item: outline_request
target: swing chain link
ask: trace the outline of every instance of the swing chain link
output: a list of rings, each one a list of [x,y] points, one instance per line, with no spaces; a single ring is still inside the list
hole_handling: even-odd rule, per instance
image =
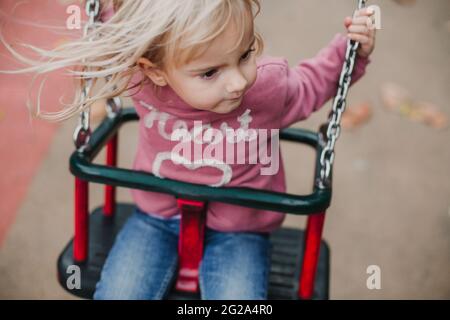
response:
[[[87,107],[81,112],[80,117],[79,124],[75,130],[73,139],[76,147],[79,152],[82,152],[86,147],[91,135],[90,124],[90,107]],[[89,19],[83,30],[83,36],[86,38],[89,33],[94,29],[96,21],[98,20],[101,7],[100,0],[86,0],[86,5],[85,9]],[[112,119],[118,115],[122,108],[122,99],[118,96],[106,100],[106,109],[108,118]],[[87,78],[81,93],[83,102],[87,98],[92,86],[92,78]],[[110,75],[105,78],[107,82],[111,79]],[[89,37],[87,41],[93,41],[93,37]],[[85,63],[86,59],[82,59],[82,63]],[[117,88],[115,85],[114,90]]]
[[[80,114],[79,123],[74,132],[73,138],[76,149],[80,152],[84,151],[89,141],[91,135],[90,124],[90,107],[86,107]],[[86,0],[86,5],[85,9],[89,20],[85,25],[83,31],[83,37],[86,38],[90,31],[94,29],[95,25],[95,21],[98,19],[100,10],[100,0]],[[92,86],[92,78],[87,78],[84,86],[81,92],[81,98],[83,102],[88,96]],[[91,37],[87,40],[92,42],[93,38]],[[87,61],[82,58],[82,62],[83,64]]]
[[[88,14],[89,20],[89,24],[87,25],[93,25],[95,21],[95,20],[98,16],[100,9],[100,1],[98,0],[86,0],[86,5],[85,9],[87,14]]]
[[[346,99],[351,81],[351,77],[355,63],[357,50],[360,43],[349,39],[347,42],[347,47],[345,57],[345,62],[342,68],[339,80],[337,93],[333,101],[332,111],[330,113],[328,125],[325,132],[321,134],[326,136],[325,142],[322,143],[326,146],[322,150],[320,157],[320,176],[317,186],[322,189],[329,187],[331,183],[331,171],[335,156],[335,144],[341,133],[341,122],[342,116],[346,108]],[[366,0],[358,0],[358,10],[362,9],[366,7]],[[322,140],[325,138],[322,135]]]

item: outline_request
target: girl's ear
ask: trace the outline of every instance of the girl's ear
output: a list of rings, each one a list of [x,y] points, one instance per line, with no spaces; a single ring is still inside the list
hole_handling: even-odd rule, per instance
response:
[[[141,69],[145,75],[151,79],[153,83],[157,85],[162,87],[167,85],[168,83],[166,79],[166,75],[163,71],[158,68],[150,61],[146,58],[142,57],[138,59],[137,64]]]

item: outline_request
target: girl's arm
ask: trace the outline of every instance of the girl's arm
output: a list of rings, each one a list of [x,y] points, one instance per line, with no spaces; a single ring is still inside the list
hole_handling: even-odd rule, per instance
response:
[[[336,35],[329,45],[320,51],[316,57],[302,62],[294,68],[290,68],[285,60],[286,80],[285,84],[287,88],[285,102],[285,112],[281,124],[282,128],[287,127],[296,122],[305,119],[313,112],[319,109],[331,98],[336,94],[339,78],[345,58],[345,54],[347,46],[347,39],[349,38],[360,42],[351,84],[355,83],[365,72],[365,68],[370,61],[369,56],[373,51],[375,44],[375,29],[369,28],[367,20],[374,14],[373,10],[365,8],[355,12],[353,18],[349,17],[345,17],[344,24],[348,32],[347,37],[340,34]]]
[[[331,98],[336,94],[339,77],[345,57],[347,42],[347,38],[341,34],[337,34],[328,46],[324,48],[313,58],[301,62],[296,67],[290,68],[286,59],[284,60],[285,80],[286,91],[283,116],[281,123],[281,128],[289,127],[293,123],[303,120],[309,117],[311,113],[319,109]],[[365,68],[370,61],[369,57],[357,57],[352,78],[352,84],[362,77],[365,72]]]

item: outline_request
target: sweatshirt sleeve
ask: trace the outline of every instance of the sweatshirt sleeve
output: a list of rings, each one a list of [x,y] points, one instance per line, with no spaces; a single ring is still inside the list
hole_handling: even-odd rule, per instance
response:
[[[328,46],[320,50],[316,56],[299,63],[296,67],[290,68],[286,59],[284,59],[286,74],[286,80],[285,84],[287,87],[284,106],[284,110],[281,122],[281,128],[289,127],[292,124],[309,117],[311,113],[319,109],[331,98],[336,94],[338,82],[345,56],[347,45],[347,38],[341,34],[336,34]],[[352,76],[352,84],[362,77],[365,72],[365,68],[370,62],[370,58],[361,58],[357,56]]]

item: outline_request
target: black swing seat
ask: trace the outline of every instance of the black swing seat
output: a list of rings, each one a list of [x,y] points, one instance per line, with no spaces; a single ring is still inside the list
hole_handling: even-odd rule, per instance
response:
[[[61,285],[70,293],[83,298],[92,299],[96,284],[99,280],[102,268],[108,254],[114,242],[116,236],[126,220],[135,208],[132,204],[118,204],[113,218],[104,216],[102,207],[97,208],[90,216],[89,227],[89,255],[86,262],[78,264],[73,261],[73,238],[68,244],[59,257],[57,265],[58,273],[58,279]],[[272,300],[279,299],[298,299],[297,293],[303,252],[304,231],[298,229],[288,228],[282,228],[272,233],[271,242],[273,246],[271,261],[268,298]],[[329,298],[329,247],[323,239],[320,246],[320,252],[315,282],[313,299],[321,300]],[[78,265],[80,269],[80,288],[68,289],[68,282],[73,272],[69,266]],[[177,292],[173,288],[167,298],[181,300],[200,299],[200,294]]]

